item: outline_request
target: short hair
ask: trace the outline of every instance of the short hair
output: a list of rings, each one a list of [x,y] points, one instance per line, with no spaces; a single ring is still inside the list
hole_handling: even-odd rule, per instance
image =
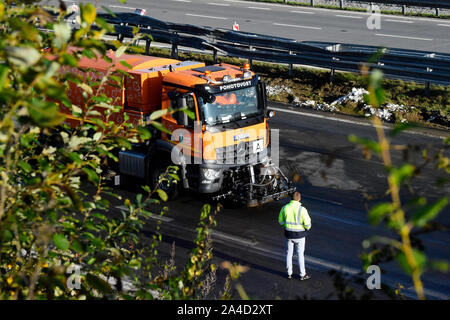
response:
[[[292,199],[296,201],[300,201],[301,199],[301,195],[300,193],[296,191],[295,193],[294,191],[294,195],[293,193]]]

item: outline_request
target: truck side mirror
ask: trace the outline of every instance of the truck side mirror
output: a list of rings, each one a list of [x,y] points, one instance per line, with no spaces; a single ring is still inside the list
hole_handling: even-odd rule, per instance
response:
[[[263,107],[266,112],[267,108],[267,99],[266,88],[266,84],[265,82],[261,80],[259,83],[259,87],[261,92],[261,100],[262,98]]]

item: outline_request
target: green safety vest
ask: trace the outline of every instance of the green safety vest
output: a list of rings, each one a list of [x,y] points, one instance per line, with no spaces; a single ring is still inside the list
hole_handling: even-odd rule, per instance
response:
[[[292,200],[282,208],[279,215],[279,223],[288,231],[299,232],[311,229],[311,220],[308,213],[307,209],[303,207],[299,201]]]

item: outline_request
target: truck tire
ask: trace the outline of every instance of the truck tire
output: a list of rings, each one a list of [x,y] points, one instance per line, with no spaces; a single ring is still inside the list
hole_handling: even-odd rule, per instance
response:
[[[167,161],[162,160],[158,159],[149,164],[149,184],[152,190],[156,187],[161,176],[166,172],[167,166],[172,165]],[[167,195],[169,200],[175,200],[179,196],[180,190],[180,182],[175,180],[168,176],[169,181],[162,181],[159,185],[159,189],[163,190]]]

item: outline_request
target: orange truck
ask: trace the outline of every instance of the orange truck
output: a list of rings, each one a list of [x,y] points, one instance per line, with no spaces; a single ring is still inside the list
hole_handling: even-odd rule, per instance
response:
[[[167,109],[171,112],[162,112],[161,123],[171,134],[152,129],[151,141],[135,144],[132,150],[118,150],[119,164],[110,168],[114,173],[114,181],[118,184],[124,177],[135,177],[154,188],[169,165],[179,166],[180,183],[163,182],[159,186],[173,199],[182,188],[210,195],[214,200],[227,199],[250,206],[255,206],[290,195],[296,190],[290,181],[279,169],[270,157],[269,129],[267,120],[276,113],[267,109],[265,84],[258,75],[251,71],[249,65],[245,63],[242,67],[226,64],[218,64],[207,66],[203,63],[140,55],[124,54],[117,58],[112,50],[108,54],[112,62],[95,58],[82,58],[79,62],[80,67],[93,70],[97,77],[105,74],[112,64],[127,71],[122,88],[107,88],[106,93],[124,107],[113,121],[123,121],[125,113],[132,124],[141,124],[146,122],[154,111]],[[83,102],[81,89],[71,82],[68,96],[73,104],[81,106]],[[67,121],[73,128],[79,123],[68,114]],[[123,64],[117,63],[118,59],[125,61],[132,69],[126,69]],[[69,113],[63,106],[62,112]]]

